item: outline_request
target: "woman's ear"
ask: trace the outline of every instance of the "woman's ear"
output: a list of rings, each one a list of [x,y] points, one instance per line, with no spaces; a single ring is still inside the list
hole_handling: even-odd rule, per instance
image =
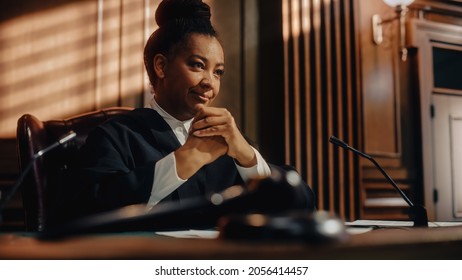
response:
[[[159,79],[163,79],[165,76],[165,70],[167,63],[167,59],[164,55],[160,54],[156,54],[153,59],[154,60],[153,62],[154,70],[156,74],[156,75]]]

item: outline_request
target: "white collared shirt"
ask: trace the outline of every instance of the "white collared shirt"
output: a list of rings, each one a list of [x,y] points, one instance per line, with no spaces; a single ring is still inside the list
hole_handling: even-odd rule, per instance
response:
[[[174,152],[173,152],[155,163],[154,179],[151,194],[146,208],[149,210],[181,185],[187,181],[180,178],[177,173]],[[159,114],[167,123],[171,128],[181,145],[184,145],[189,134],[189,131],[193,118],[185,121],[179,121],[162,109],[155,100],[153,97],[148,107],[156,110]],[[266,176],[270,175],[271,171],[268,165],[261,155],[253,146],[257,159],[257,163],[255,166],[247,168],[236,164],[237,169],[244,182],[255,176]]]

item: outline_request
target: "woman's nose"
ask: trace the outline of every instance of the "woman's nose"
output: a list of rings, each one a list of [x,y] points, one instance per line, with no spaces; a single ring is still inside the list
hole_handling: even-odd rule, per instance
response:
[[[212,89],[214,87],[214,83],[212,78],[210,74],[204,74],[200,83],[201,87],[208,90]]]

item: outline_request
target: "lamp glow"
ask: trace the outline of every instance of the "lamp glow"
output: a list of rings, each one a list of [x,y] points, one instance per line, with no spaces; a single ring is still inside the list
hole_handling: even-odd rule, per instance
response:
[[[413,0],[383,0],[386,4],[392,7],[400,6],[404,5],[405,6],[411,5],[410,4],[415,1]]]

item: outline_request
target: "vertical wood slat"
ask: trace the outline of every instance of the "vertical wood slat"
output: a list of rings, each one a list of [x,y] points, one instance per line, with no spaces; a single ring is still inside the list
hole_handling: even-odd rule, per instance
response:
[[[343,87],[341,87],[342,81],[342,67],[341,60],[342,62],[341,49],[342,45],[338,42],[341,42],[341,28],[342,26],[341,21],[337,20],[334,24],[335,50],[336,63],[335,67],[335,81],[336,89],[335,93],[337,97],[335,109],[337,113],[336,116],[337,117],[336,122],[338,123],[342,123],[344,110],[343,106],[344,102],[342,91]],[[345,172],[338,172],[338,175],[336,183],[338,184],[339,208],[339,216],[345,217],[346,213],[345,209],[346,205],[345,200],[346,200],[345,189],[341,186],[345,186]],[[345,170],[344,157],[344,151],[340,151],[333,154],[338,157],[338,170]],[[333,4],[333,18],[340,18],[340,1],[336,0]],[[337,132],[337,137],[343,140],[344,136],[343,132],[340,128]]]
[[[311,5],[310,0],[303,0],[302,7],[302,19],[303,41],[305,58],[304,63],[306,65],[311,65],[312,60],[308,54],[312,51],[311,50],[309,42],[312,31],[311,16]],[[312,84],[310,79],[311,73],[310,67],[306,67],[305,71],[304,80],[305,92],[304,90],[305,107],[308,111],[312,106],[312,101],[310,97],[310,89]],[[305,139],[306,162],[309,163],[313,162],[314,157],[311,148],[313,144],[312,138],[308,135]],[[311,186],[313,185],[313,168],[311,168],[305,163],[305,167],[299,170],[304,170],[304,175],[305,173],[307,183]],[[313,127],[310,120],[309,114],[305,112],[305,117],[304,122],[306,131],[311,131]]]
[[[316,191],[318,208],[334,212],[343,218],[350,220],[358,217],[359,165],[353,155],[328,143],[328,138],[333,134],[355,146],[359,145],[359,97],[357,81],[359,75],[354,65],[357,61],[354,26],[353,7],[354,0],[345,1],[335,0],[284,0],[283,5],[285,96],[285,117],[286,163],[294,165],[308,183]]]
[[[356,93],[352,88],[355,77],[351,71],[346,71],[346,94],[348,97],[347,107],[348,113],[347,126],[348,124],[348,131],[347,141],[355,146],[357,146],[356,134],[351,132],[359,130],[353,126],[359,125],[355,121],[354,114],[358,112],[353,106],[358,95]],[[344,6],[345,12],[344,11],[346,25],[345,32],[345,45],[346,53],[345,60],[348,70],[352,70],[356,61],[351,57],[354,56],[354,47],[352,51],[352,39],[354,42],[354,30],[351,30],[351,22],[353,19],[351,16],[352,12],[351,4]],[[349,190],[350,200],[356,200],[357,194],[360,190],[354,188],[359,186],[359,179],[357,175],[359,167],[359,165],[355,163],[353,155],[351,153],[347,156],[348,160],[348,166],[357,168],[349,168],[346,175],[349,180]],[[355,209],[355,204],[349,204],[350,219]]]
[[[333,1],[324,1],[324,10],[325,40],[326,51],[325,52],[326,61],[325,65],[326,69],[325,71],[326,75],[326,88],[324,92],[326,95],[326,119],[327,135],[333,135],[334,131],[333,112],[334,114],[333,105],[333,100],[332,83],[328,81],[332,81],[332,69],[336,67],[332,63],[331,52],[334,46],[331,40],[331,25],[330,23],[333,18],[331,18],[331,5],[333,5]],[[327,176],[326,184],[328,187],[329,198],[328,199],[330,207],[328,208],[333,212],[339,212],[338,205],[335,204],[337,193],[334,186],[334,176]],[[328,174],[334,174],[334,160],[333,151],[334,147],[331,145],[327,145],[327,152],[328,166],[326,166]],[[322,139],[326,144],[328,138],[323,136]]]
[[[352,44],[354,50],[354,54],[355,60],[353,61],[354,65],[361,65],[360,46],[361,45],[360,40],[359,32],[354,32],[355,36],[354,45]],[[362,86],[361,75],[357,74],[354,80],[354,87],[359,96],[359,90]],[[358,147],[364,147],[363,139],[360,137],[358,132],[356,135],[358,137],[355,142]],[[359,186],[359,191],[356,192],[357,196],[356,198],[360,201],[365,201],[361,199],[364,189],[363,186]],[[358,112],[363,106],[361,100],[361,98],[357,98],[355,106]],[[359,11],[354,18],[354,26],[359,26]],[[362,131],[364,130],[362,126],[363,119],[362,115],[358,115],[358,122],[361,122],[361,126],[357,131]],[[356,176],[359,178],[363,178],[362,172],[363,168],[358,168]],[[359,4],[358,1],[354,1],[352,4],[354,10],[358,11],[360,9],[358,8]],[[359,209],[363,210],[363,205],[359,205]],[[359,73],[359,69],[357,69],[355,73]],[[362,179],[357,179],[360,180],[362,183]],[[353,219],[352,215],[350,218]],[[357,210],[359,214],[359,210],[357,209]]]
[[[294,120],[293,124],[294,126],[295,150],[300,152],[301,146],[301,119],[300,112],[301,114],[300,106],[296,106],[300,103],[300,95],[301,91],[300,84],[300,67],[304,67],[298,63],[300,60],[300,45],[299,45],[301,29],[300,26],[301,17],[300,16],[300,8],[301,4],[300,1],[293,1],[292,4],[292,8],[291,12],[293,16],[291,22],[291,27],[293,39],[293,76],[294,82],[293,93],[293,105],[291,106],[294,110]],[[299,168],[301,165],[301,153],[295,153],[295,166]]]
[[[315,86],[316,122],[316,129],[315,134],[316,136],[314,144],[316,149],[316,161],[313,166],[315,165],[321,168],[317,168],[317,180],[319,197],[318,201],[320,209],[327,209],[328,205],[325,205],[324,183],[323,168],[323,161],[324,159],[322,151],[323,144],[322,141],[323,117],[322,112],[323,107],[322,100],[322,91],[321,87],[322,81],[321,72],[322,67],[320,59],[321,59],[321,36],[320,32],[321,26],[321,0],[314,0],[313,6],[314,38],[315,68],[312,72],[315,73]]]
[[[282,4],[283,22],[283,38],[284,60],[284,81],[286,81],[284,84],[284,131],[285,153],[285,162],[291,162],[290,139],[290,118],[289,114],[290,110],[289,99],[290,92],[289,87],[289,80],[290,76],[289,71],[289,67],[290,63],[288,63],[289,59],[289,55],[290,27],[290,11],[289,13],[290,5],[290,0],[283,0]]]

